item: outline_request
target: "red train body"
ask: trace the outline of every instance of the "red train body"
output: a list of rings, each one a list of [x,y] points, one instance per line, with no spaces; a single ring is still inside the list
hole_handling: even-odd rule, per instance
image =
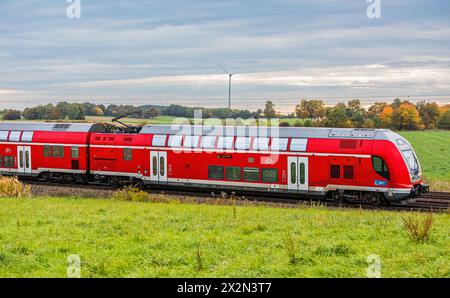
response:
[[[90,124],[10,123],[1,123],[0,128],[0,170],[2,174],[36,177],[41,179],[83,182],[98,182],[114,184],[140,183],[148,186],[159,185],[181,186],[192,188],[217,189],[238,191],[271,192],[318,196],[338,200],[344,199],[348,200],[377,202],[402,200],[428,190],[422,182],[421,168],[413,149],[405,139],[389,130],[309,128],[286,128],[170,126],[145,126],[137,133],[105,133],[100,125]]]

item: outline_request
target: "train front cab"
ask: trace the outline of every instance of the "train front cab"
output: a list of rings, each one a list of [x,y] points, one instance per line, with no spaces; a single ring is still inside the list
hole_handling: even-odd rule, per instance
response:
[[[389,188],[384,193],[386,198],[390,201],[401,201],[413,197],[419,196],[420,194],[428,192],[429,186],[423,183],[421,167],[416,154],[408,141],[399,135],[391,131],[385,133],[387,140],[378,141],[374,142],[373,151],[374,158],[378,158],[378,161],[373,159],[373,167],[378,174],[388,181]]]

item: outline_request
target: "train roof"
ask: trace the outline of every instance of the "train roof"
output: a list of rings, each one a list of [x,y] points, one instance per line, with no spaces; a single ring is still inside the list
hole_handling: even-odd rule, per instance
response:
[[[100,132],[104,131],[103,126],[98,124],[90,123],[53,123],[31,122],[0,122],[0,131],[34,131],[32,132],[40,131],[63,132]]]
[[[338,139],[342,138],[355,139],[382,139],[387,140],[393,132],[388,129],[372,129],[350,128],[325,128],[303,127],[292,127],[238,126],[212,126],[168,125],[146,125],[141,129],[140,134],[163,134],[172,135],[176,134],[183,135],[203,135],[238,136],[252,136],[275,137],[313,138],[329,138]]]

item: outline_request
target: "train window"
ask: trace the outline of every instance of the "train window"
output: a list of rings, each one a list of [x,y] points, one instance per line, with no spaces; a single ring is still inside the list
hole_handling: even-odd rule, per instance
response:
[[[52,156],[54,157],[63,158],[64,156],[64,146],[51,146]]]
[[[3,158],[4,157],[0,156],[0,169],[3,165]]]
[[[21,132],[19,131],[12,131],[9,136],[9,141],[16,142],[18,142],[20,140],[20,136]]]
[[[354,177],[354,167],[350,165],[344,165],[344,179],[353,179]]]
[[[4,156],[4,163],[3,163],[5,168],[10,168],[14,167],[15,159],[14,157],[10,156]]]
[[[207,149],[213,149],[215,148],[215,144],[216,136],[204,136],[202,139],[201,146],[202,148]]]
[[[375,171],[382,177],[388,180],[390,179],[390,177],[387,165],[386,164],[382,158],[375,156],[373,156],[372,159],[372,164]]]
[[[152,168],[153,176],[157,176],[157,158],[155,155],[152,159]]]
[[[51,157],[51,146],[47,145],[44,145],[43,149],[44,155],[44,157]]]
[[[274,151],[287,151],[288,139],[289,138],[272,138],[271,150]]]
[[[330,165],[330,178],[337,179],[341,178],[340,177],[340,166],[338,165]]]
[[[9,132],[7,131],[0,131],[0,141],[7,141],[8,135]]]
[[[152,146],[157,147],[164,147],[166,142],[166,135],[153,135],[152,144]]]
[[[257,168],[250,168],[246,167],[245,169],[244,167],[244,180],[247,181],[259,181],[259,169]]]
[[[303,163],[300,163],[300,184],[305,184],[306,174],[306,170],[305,163],[301,162]]]
[[[250,138],[248,137],[237,137],[236,140],[235,149],[240,150],[249,150],[250,148]]]
[[[306,151],[308,139],[294,139],[294,137],[291,141],[290,147],[290,151]]]
[[[131,161],[132,159],[132,149],[130,148],[123,148],[123,160],[127,161]]]
[[[29,169],[30,167],[30,160],[29,151],[27,150],[25,150],[25,165],[26,169]]]
[[[74,159],[78,159],[79,157],[79,147],[74,146],[72,147],[71,148],[71,157]]]
[[[185,136],[184,140],[183,147],[188,148],[196,148],[198,145],[199,140],[199,136]]]
[[[263,151],[267,151],[269,148],[269,138],[264,137],[262,138],[255,138],[253,144],[253,149],[256,150]]]
[[[160,159],[160,176],[165,176],[165,168],[164,157],[161,156]]]
[[[209,166],[208,169],[208,177],[211,179],[223,179],[224,177],[224,167],[222,166]]]
[[[297,177],[295,176],[297,176],[296,169],[297,169],[295,161],[294,163],[293,161],[290,165],[291,175],[290,180],[291,178],[291,184],[295,184],[296,182]]]
[[[23,151],[20,151],[19,154],[19,167],[22,168],[24,167],[23,158]]]
[[[232,136],[228,136],[226,137],[219,137],[218,142],[218,148],[221,149],[232,149],[233,147],[233,138]]]
[[[183,136],[181,135],[171,135],[170,134],[168,143],[170,147],[181,147],[182,139]]]
[[[266,168],[262,169],[262,181],[265,182],[277,182],[278,180],[278,170],[274,168]]]
[[[226,170],[226,176],[227,180],[233,180],[238,181],[236,180],[241,180],[241,168],[239,167],[227,167]]]
[[[33,137],[33,132],[27,131],[26,131],[22,133],[21,141],[24,142],[31,142]]]

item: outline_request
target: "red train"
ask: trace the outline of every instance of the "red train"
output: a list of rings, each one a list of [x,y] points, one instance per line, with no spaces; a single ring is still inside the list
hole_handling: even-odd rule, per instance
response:
[[[131,183],[138,183],[148,186],[157,185],[180,186],[194,188],[257,192],[269,192],[315,196],[336,200],[359,201],[369,201],[376,204],[406,199],[427,191],[429,187],[423,184],[420,164],[412,147],[405,139],[390,130],[379,129],[285,128],[249,127],[173,126],[148,125],[130,132],[109,132],[99,124],[43,123],[0,123],[0,174],[34,177],[45,180],[85,183],[93,182],[120,185]]]

